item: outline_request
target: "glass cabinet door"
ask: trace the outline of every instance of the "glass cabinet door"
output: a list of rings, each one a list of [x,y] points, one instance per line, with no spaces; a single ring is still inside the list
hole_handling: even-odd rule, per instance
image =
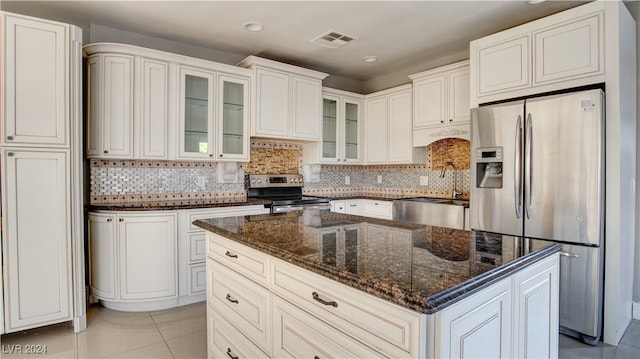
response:
[[[181,157],[213,157],[212,138],[213,111],[211,100],[213,97],[213,74],[186,69],[180,69],[181,81],[181,94],[180,98],[181,102],[180,131],[180,153]]]
[[[332,161],[339,161],[338,144],[338,108],[337,110],[338,103],[338,99],[329,97],[323,97],[323,116],[322,147],[322,154],[321,158]]]
[[[218,159],[223,160],[248,160],[248,105],[247,107],[249,83],[247,79],[233,77],[225,75],[220,75],[218,81],[218,89],[221,94],[220,98],[221,102],[218,106],[219,111],[218,116]]]
[[[360,157],[359,141],[360,131],[360,114],[359,109],[360,107],[358,103],[345,100],[344,107],[344,151],[344,156],[343,161],[348,162],[357,162]]]

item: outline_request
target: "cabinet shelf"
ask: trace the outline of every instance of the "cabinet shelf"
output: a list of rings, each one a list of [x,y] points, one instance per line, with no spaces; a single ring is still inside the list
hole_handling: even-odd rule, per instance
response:
[[[243,111],[244,109],[244,105],[231,103],[223,103],[223,109],[226,111]]]

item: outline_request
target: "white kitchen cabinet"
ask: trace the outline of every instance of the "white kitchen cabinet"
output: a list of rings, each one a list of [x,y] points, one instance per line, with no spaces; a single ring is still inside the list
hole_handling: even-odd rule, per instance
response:
[[[87,157],[120,158],[128,159],[133,158],[133,131],[134,105],[133,101],[134,85],[134,60],[133,56],[118,54],[98,54],[88,57],[88,94],[89,101],[88,108],[89,124],[87,128]]]
[[[5,316],[6,331],[10,332],[72,319],[72,286],[70,202],[71,183],[68,174],[70,164],[69,151],[64,149],[52,150],[4,147],[2,151],[3,225],[3,249]]]
[[[330,163],[334,164],[361,163],[362,159],[362,104],[365,96],[357,94],[328,88],[324,88],[323,93],[322,141],[318,142],[304,143],[304,163]]]
[[[474,296],[466,299],[454,305],[436,313],[436,321],[443,330],[436,334],[436,357],[461,358],[483,357],[488,358],[513,358],[512,331],[512,286],[511,279],[505,279],[493,285]]]
[[[328,74],[310,70],[253,56],[249,56],[238,65],[254,70],[254,81],[252,85],[252,94],[253,98],[251,136],[271,138],[320,141],[322,124],[322,81]]]
[[[68,70],[70,53],[69,42],[69,25],[44,20],[6,14],[3,18],[2,77],[3,81],[2,102],[4,114],[2,124],[2,144],[56,147],[69,147],[70,130],[68,121],[70,108],[68,88],[70,81]]]
[[[382,355],[363,344],[343,334],[339,331],[277,296],[273,297],[273,319],[274,332],[273,357],[278,358],[375,358],[383,356]]]
[[[0,183],[2,223],[2,290],[0,304],[0,334],[8,333],[73,320],[74,331],[79,332],[86,327],[85,283],[84,276],[84,238],[82,193],[83,181],[82,158],[82,84],[81,29],[71,25],[12,13],[0,12],[0,23],[3,41],[0,41],[0,76],[2,80],[0,102],[1,150],[0,167]]]
[[[89,213],[87,217],[87,229],[89,238],[88,249],[90,261],[89,271],[90,285],[92,295],[99,298],[103,298],[109,300],[116,300],[117,296],[116,287],[117,280],[116,276],[117,270],[116,266],[117,250],[117,237],[116,232],[117,214]]]
[[[365,128],[366,164],[379,164],[422,163],[426,162],[426,149],[413,147],[412,114],[412,85],[404,85],[371,94],[366,96]]]
[[[247,340],[245,336],[218,313],[212,310],[207,307],[207,339],[208,357],[209,359],[229,357],[230,358],[267,358],[270,356],[265,353],[255,344]]]
[[[468,123],[470,118],[469,97],[469,61],[464,61],[408,76],[413,80],[413,103],[414,107],[413,124],[414,129],[445,126],[462,123]]]
[[[178,305],[184,305],[205,301],[206,281],[206,270],[205,266],[206,250],[206,235],[203,229],[194,225],[193,222],[200,219],[229,217],[229,221],[234,221],[236,216],[263,214],[268,210],[262,205],[251,205],[247,206],[234,206],[196,209],[178,210],[178,293],[179,291]]]
[[[168,62],[143,57],[139,57],[136,64],[137,72],[135,93],[139,96],[137,108],[139,121],[138,138],[136,142],[138,147],[137,152],[141,159],[153,159],[166,160],[168,156],[168,117],[169,67]]]
[[[87,96],[88,100],[87,143],[87,157],[94,158],[148,159],[153,160],[195,159],[242,162],[249,161],[249,87],[252,71],[231,66],[169,53],[123,44],[98,43],[85,46],[84,51],[87,56]]]
[[[391,220],[393,216],[392,215],[393,210],[391,201],[385,201],[365,199],[361,199],[361,215],[368,217],[384,219]]]
[[[214,158],[214,125],[215,73],[186,67],[181,67],[179,71],[180,83],[179,107],[180,111],[179,123],[178,158],[206,159]]]
[[[471,103],[474,108],[477,104],[604,82],[604,5],[598,2],[577,7],[470,42],[471,72]]]
[[[559,268],[558,257],[554,256],[540,263],[536,263],[529,268],[524,269],[516,274],[514,282],[514,312],[518,314],[513,317],[518,320],[514,322],[515,328],[514,333],[518,333],[517,337],[513,338],[517,348],[512,357],[527,358],[558,358],[558,346],[559,308],[557,304],[559,296],[558,290],[559,286]]]
[[[111,309],[129,311],[158,310],[176,306],[178,294],[177,285],[177,270],[176,213],[172,211],[152,212],[89,212],[89,229],[90,267],[92,295],[101,301],[104,306]]]
[[[199,158],[235,161],[249,161],[248,116],[248,79],[185,67],[180,67],[180,90],[179,145],[178,158],[195,159]]]

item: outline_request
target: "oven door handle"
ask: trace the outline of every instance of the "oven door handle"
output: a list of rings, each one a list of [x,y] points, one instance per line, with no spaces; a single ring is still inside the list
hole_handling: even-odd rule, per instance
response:
[[[330,209],[332,204],[328,203],[322,203],[320,204],[311,204],[297,205],[277,206],[273,206],[272,209],[272,213],[281,213],[300,210],[309,209]]]

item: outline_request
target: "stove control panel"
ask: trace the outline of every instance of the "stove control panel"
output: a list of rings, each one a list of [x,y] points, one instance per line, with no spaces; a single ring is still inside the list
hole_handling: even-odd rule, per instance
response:
[[[302,187],[304,183],[303,176],[299,174],[274,174],[270,175],[247,175],[247,188],[259,188],[282,187]]]

